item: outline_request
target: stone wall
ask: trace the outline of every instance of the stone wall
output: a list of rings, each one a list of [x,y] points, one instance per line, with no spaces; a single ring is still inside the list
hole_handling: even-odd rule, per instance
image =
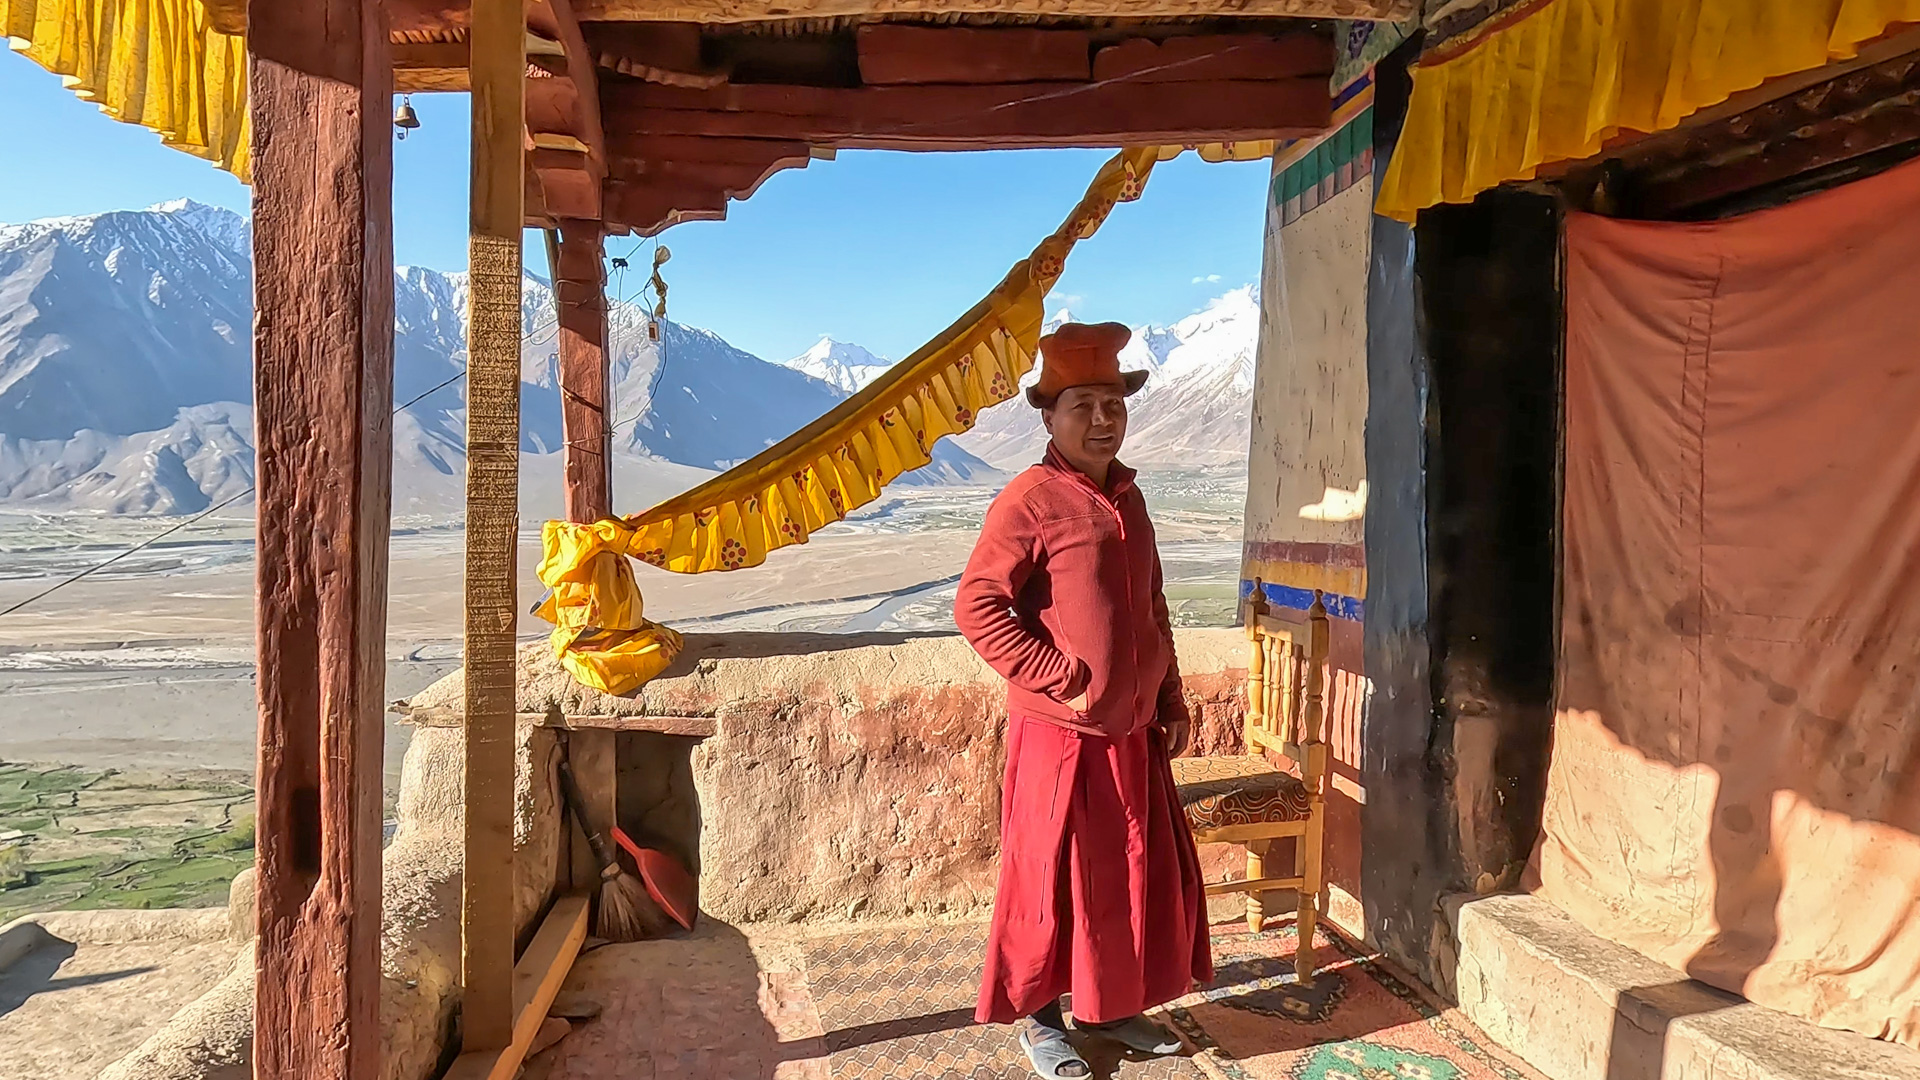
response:
[[[680,663],[633,698],[614,698],[584,690],[561,669],[544,643],[521,650],[520,712],[712,716],[718,732],[708,740],[626,732],[619,747],[623,824],[696,858],[703,869],[702,910],[725,921],[782,921],[984,911],[994,886],[1005,719],[1003,685],[959,637],[761,635],[691,636]],[[454,1035],[459,995],[464,733],[457,728],[423,727],[416,732],[405,758],[395,834],[383,857],[382,1080],[421,1080],[443,1069]],[[253,965],[243,957],[226,978],[102,1076],[107,1080],[238,1080],[251,1075]],[[516,733],[514,921],[523,943],[553,895],[564,860],[555,771],[560,751],[554,730],[522,722]],[[1238,630],[1176,631],[1198,753],[1238,752],[1244,713],[1244,643]],[[464,685],[457,672],[413,698],[413,706],[458,710]],[[228,919],[242,941],[253,924],[251,871],[236,881]],[[1221,850],[1206,861],[1217,867],[1235,866],[1237,855]]]
[[[727,921],[785,921],[841,917],[884,917],[976,911],[990,903],[995,878],[1005,719],[1003,682],[956,635],[692,635],[675,667],[629,699],[584,689],[561,669],[545,644],[522,650],[519,710],[527,713],[712,716],[717,734],[702,741],[644,734],[621,736],[622,825],[652,834],[670,850],[697,847],[704,910]],[[1244,642],[1238,629],[1176,631],[1186,693],[1197,722],[1197,752],[1238,752],[1244,713]],[[457,672],[412,698],[413,707],[456,708],[462,692]],[[669,801],[649,815],[627,789],[642,785]]]
[[[416,733],[405,758],[394,838],[383,853],[382,1000],[381,1080],[422,1080],[441,1071],[453,1031],[461,973],[460,918],[464,821],[464,732],[456,729],[424,729]],[[254,967],[248,954],[211,990],[177,1014],[168,1025],[101,1074],[102,1080],[241,1080],[252,1075]],[[515,837],[515,927],[524,942],[552,896],[559,862],[561,820],[555,779],[556,747],[553,731],[523,723],[516,732]],[[235,879],[227,917],[235,936],[245,941],[253,927],[252,870]]]

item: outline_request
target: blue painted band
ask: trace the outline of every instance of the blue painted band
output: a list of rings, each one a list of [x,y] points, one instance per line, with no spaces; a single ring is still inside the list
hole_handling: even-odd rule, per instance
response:
[[[1268,602],[1282,608],[1304,611],[1311,607],[1314,591],[1263,581],[1263,592]],[[1364,600],[1323,591],[1322,600],[1329,616],[1356,622],[1364,622]],[[1238,593],[1242,600],[1251,598],[1254,581],[1242,579]]]

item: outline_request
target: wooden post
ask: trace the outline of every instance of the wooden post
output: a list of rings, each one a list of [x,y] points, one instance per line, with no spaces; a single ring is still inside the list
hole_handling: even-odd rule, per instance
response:
[[[607,310],[604,288],[603,235],[601,222],[568,219],[561,222],[558,261],[554,273],[559,332],[559,372],[563,410],[566,515],[574,522],[591,522],[612,514],[609,417],[606,410],[608,398]]]
[[[252,126],[257,479],[257,678],[259,713],[254,1076],[292,1080],[359,1080],[379,1072],[381,845],[384,649],[391,478],[392,301],[390,69],[387,18],[381,0],[320,0],[300,5],[254,0],[248,22]]]
[[[471,10],[470,49],[471,117],[470,264],[465,615],[465,798],[462,1038],[466,1051],[505,1049],[513,1040],[513,848],[516,580],[523,191],[524,14],[521,0],[474,0]]]

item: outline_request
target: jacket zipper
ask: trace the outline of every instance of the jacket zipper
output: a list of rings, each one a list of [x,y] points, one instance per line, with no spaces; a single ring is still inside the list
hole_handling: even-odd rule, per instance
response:
[[[1126,604],[1127,608],[1126,623],[1131,662],[1130,674],[1134,684],[1131,702],[1134,716],[1139,713],[1139,671],[1137,635],[1133,633],[1136,621],[1133,588],[1136,577],[1132,563],[1130,549],[1127,544],[1124,517],[1116,501],[1110,498],[1087,477],[1075,470],[1075,478],[1100,503],[1107,508],[1115,519],[1124,559],[1127,564]],[[1092,703],[1089,699],[1089,718]]]

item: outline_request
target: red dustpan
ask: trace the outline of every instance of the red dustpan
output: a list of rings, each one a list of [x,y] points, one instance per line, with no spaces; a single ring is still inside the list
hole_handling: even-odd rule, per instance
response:
[[[614,840],[634,858],[644,885],[653,900],[682,928],[692,930],[697,916],[697,881],[676,859],[664,852],[639,846],[616,825],[611,831]]]

